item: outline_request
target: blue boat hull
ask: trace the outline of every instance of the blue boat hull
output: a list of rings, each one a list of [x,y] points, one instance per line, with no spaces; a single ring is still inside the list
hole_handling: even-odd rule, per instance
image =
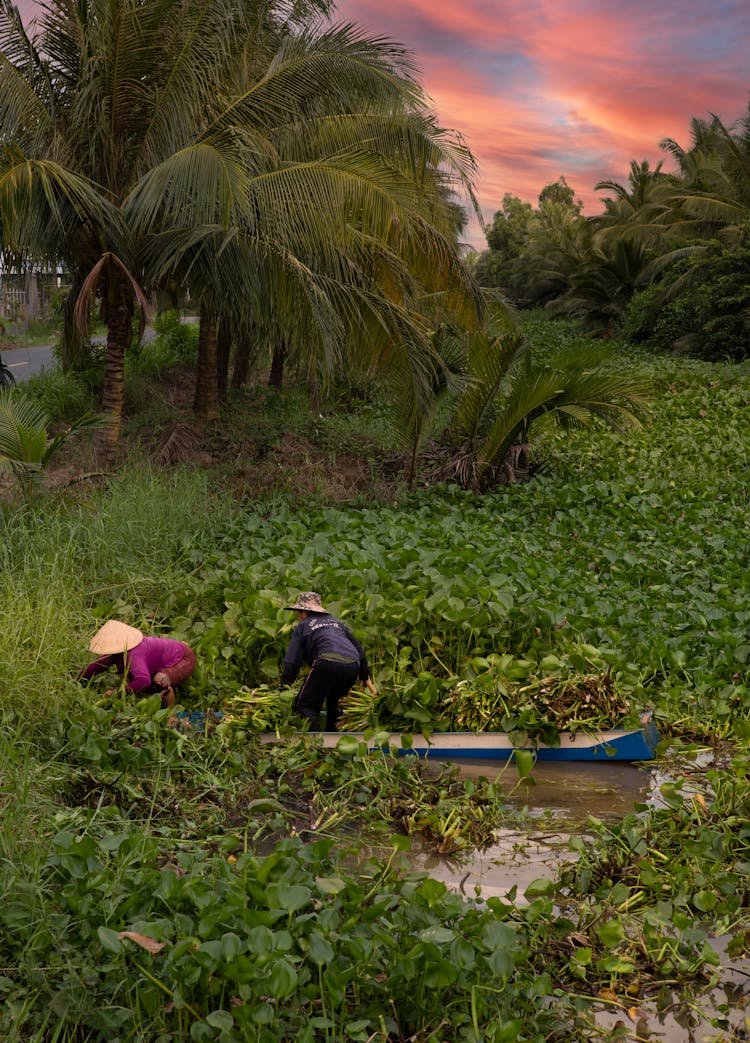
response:
[[[427,756],[433,759],[454,760],[468,759],[507,760],[517,751],[523,750],[533,753],[538,760],[551,761],[640,761],[653,759],[660,737],[652,720],[646,719],[639,728],[624,730],[612,730],[591,734],[561,732],[559,745],[547,745],[515,740],[505,733],[433,733],[428,736],[404,733],[371,736],[364,733],[304,732],[294,734],[320,738],[324,748],[331,749],[337,747],[340,741],[354,739],[367,745],[371,749],[390,750],[399,754]],[[260,736],[262,742],[278,742],[290,737],[268,733]]]

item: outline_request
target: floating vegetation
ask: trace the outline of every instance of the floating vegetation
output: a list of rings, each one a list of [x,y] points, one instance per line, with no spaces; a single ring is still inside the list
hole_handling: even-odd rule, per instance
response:
[[[624,355],[627,364],[647,369],[663,392],[649,429],[626,444],[609,434],[573,431],[551,437],[543,449],[554,466],[531,482],[478,498],[447,487],[378,507],[246,502],[235,509],[211,500],[199,473],[114,472],[87,504],[54,503],[3,517],[0,613],[3,617],[0,872],[0,1037],[12,1040],[180,1040],[269,1043],[436,1041],[562,1043],[603,1039],[590,1010],[605,1002],[625,1018],[647,1000],[666,1010],[676,988],[685,1004],[720,975],[713,935],[723,933],[728,960],[748,958],[750,853],[747,743],[750,738],[750,588],[747,583],[747,517],[750,432],[748,368]],[[428,771],[418,759],[371,754],[351,735],[325,754],[311,734],[266,747],[257,732],[295,730],[291,692],[276,687],[292,622],[282,606],[314,581],[332,608],[362,637],[381,696],[376,703],[355,688],[344,707],[347,728],[519,730],[543,740],[561,729],[604,728],[653,705],[662,734],[721,745],[722,759],[693,767],[620,822],[588,821],[585,835],[570,841],[577,863],[506,897],[474,901],[409,868],[410,842],[459,860],[509,824],[510,807],[493,782]],[[83,689],[70,679],[92,617],[150,621],[194,646],[199,666],[180,692],[187,712],[224,713],[216,728],[171,728],[157,698],[96,705],[98,686]],[[717,1009],[714,1028],[726,1030],[725,1010]]]

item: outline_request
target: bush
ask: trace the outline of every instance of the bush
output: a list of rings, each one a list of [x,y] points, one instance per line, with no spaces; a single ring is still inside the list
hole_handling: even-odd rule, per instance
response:
[[[144,342],[139,351],[129,356],[129,364],[133,370],[143,376],[155,376],[173,367],[193,362],[196,358],[198,334],[198,324],[183,323],[178,312],[168,311],[156,317],[154,324],[155,336],[150,340]]]
[[[681,262],[673,270],[671,283],[680,280],[680,291],[668,299],[665,285],[655,285],[632,297],[621,332],[625,339],[645,343],[658,350],[679,350],[710,361],[740,361],[750,356],[750,244],[730,251],[714,244],[700,256]]]
[[[44,411],[51,419],[71,423],[81,416],[94,410],[92,388],[83,373],[65,372],[59,369],[45,369],[30,378],[24,383],[24,390],[27,395],[37,401]]]

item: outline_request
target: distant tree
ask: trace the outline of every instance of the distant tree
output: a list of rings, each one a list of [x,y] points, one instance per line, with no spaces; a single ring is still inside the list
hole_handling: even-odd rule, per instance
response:
[[[649,275],[652,268],[650,255],[645,245],[624,236],[593,243],[589,256],[569,271],[567,288],[551,305],[552,313],[581,319],[591,331],[612,335],[624,317],[633,294],[649,281]]]
[[[545,186],[539,194],[538,201],[540,209],[549,203],[559,204],[572,210],[578,215],[582,210],[583,206],[582,200],[576,200],[573,188],[569,186],[565,177],[561,175],[556,181]]]
[[[509,298],[517,300],[524,292],[524,288],[519,284],[516,273],[516,262],[526,248],[530,226],[534,215],[533,207],[516,196],[506,192],[503,198],[502,209],[496,212],[486,234],[488,249],[480,254],[472,270],[480,286],[500,288]]]
[[[530,225],[526,249],[516,263],[517,278],[526,289],[526,301],[537,306],[545,306],[562,295],[568,289],[571,274],[591,259],[593,248],[593,229],[589,221],[567,203],[548,199],[535,213]]]
[[[639,162],[631,161],[627,186],[612,180],[599,181],[594,187],[596,191],[605,191],[612,194],[603,200],[604,214],[593,219],[598,228],[614,228],[624,233],[626,224],[632,228],[652,227],[669,219],[670,209],[668,199],[669,191],[675,184],[674,177],[663,172],[661,160],[652,171],[648,161]]]
[[[579,219],[582,205],[563,176],[556,181],[544,187],[538,196],[539,206],[538,210],[509,193],[504,196],[502,209],[496,212],[486,234],[489,249],[481,254],[474,267],[475,276],[481,287],[497,287],[513,302],[522,306],[543,304],[558,293],[566,284],[564,270],[567,266],[562,259],[568,247],[559,250],[574,221]]]
[[[713,361],[727,360],[738,361],[750,358],[750,230],[746,242],[727,247],[716,241],[706,244],[702,251],[675,264],[665,285],[654,285],[649,290],[635,295],[629,305],[623,326],[623,335],[632,340],[646,343],[659,350],[674,350]]]
[[[681,175],[669,198],[676,217],[675,226],[686,236],[709,239],[718,237],[727,243],[737,242],[744,237],[750,217],[750,101],[746,111],[733,127],[728,127],[715,115],[708,121],[692,120],[693,141],[688,149],[683,149],[671,137],[660,143],[678,162]]]

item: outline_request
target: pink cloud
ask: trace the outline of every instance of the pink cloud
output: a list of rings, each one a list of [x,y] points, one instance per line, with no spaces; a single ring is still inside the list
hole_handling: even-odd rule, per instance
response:
[[[460,5],[444,0],[339,0],[333,20],[355,22],[370,34],[388,37],[411,48],[420,71],[420,79],[443,126],[459,131],[478,161],[477,191],[485,218],[489,220],[507,191],[533,203],[542,187],[563,174],[591,213],[599,212],[602,202],[592,186],[601,179],[626,180],[631,160],[666,160],[658,142],[667,136],[689,145],[689,119],[716,113],[730,123],[746,111],[750,78],[746,57],[750,50],[750,4],[745,0],[725,0],[712,6],[701,0],[633,0],[627,5],[617,0],[508,0],[500,7],[495,0],[466,0]],[[485,243],[477,224],[472,226],[470,238],[480,249]],[[36,6],[32,0],[21,0],[21,9],[29,16]]]
[[[534,203],[541,188],[563,174],[591,213],[602,208],[593,184],[608,177],[625,182],[631,160],[666,160],[658,142],[668,135],[689,145],[689,119],[715,112],[730,123],[746,110],[750,85],[746,56],[750,47],[750,6],[743,0],[729,0],[711,7],[702,0],[636,0],[625,6],[618,0],[516,0],[499,7],[491,0],[466,0],[462,6],[439,0],[340,0],[337,16],[404,43],[415,52],[424,86],[444,125],[461,131],[479,163],[478,193],[486,219],[499,207],[506,191]],[[475,229],[471,237],[481,248],[483,240]]]

